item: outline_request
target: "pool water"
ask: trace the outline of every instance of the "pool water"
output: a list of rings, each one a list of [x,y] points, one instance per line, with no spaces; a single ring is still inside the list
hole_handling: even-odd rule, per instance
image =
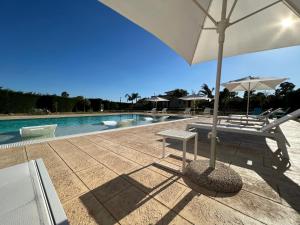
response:
[[[182,119],[182,117],[174,116],[154,115],[132,114],[115,114],[113,115],[85,116],[71,117],[42,118],[32,119],[22,119],[4,120],[0,120],[0,145],[22,141],[19,131],[19,129],[23,127],[44,125],[57,124],[57,127],[55,133],[55,137],[85,133],[99,131],[118,128],[123,127],[135,126],[166,121],[170,121],[175,120]],[[114,121],[118,124],[114,126],[104,125],[103,121]]]

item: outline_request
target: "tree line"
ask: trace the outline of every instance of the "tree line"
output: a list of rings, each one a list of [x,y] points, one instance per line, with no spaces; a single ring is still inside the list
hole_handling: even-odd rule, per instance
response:
[[[101,108],[105,110],[114,110],[127,109],[129,105],[128,103],[123,103],[110,101],[99,98],[85,98],[82,96],[73,97],[69,97],[69,94],[65,91],[61,93],[61,96],[55,95],[45,95],[36,93],[28,92],[14,91],[9,89],[5,89],[0,87],[0,114],[19,113],[26,113],[35,114],[51,112],[53,113],[58,112],[93,112],[101,111]]]
[[[98,112],[102,109],[107,110],[148,110],[154,105],[145,98],[141,98],[137,92],[125,95],[128,103],[122,102],[116,102],[100,99],[102,98],[84,98],[83,96],[69,97],[69,95],[66,91],[62,92],[60,96],[56,95],[46,95],[29,92],[14,91],[0,87],[0,114],[19,113],[28,113],[32,114],[50,112]],[[295,89],[295,84],[288,82],[284,82],[275,90],[274,94],[268,94],[261,92],[250,92],[250,106],[252,110],[257,107],[264,109],[273,108],[290,108],[291,111],[300,108],[300,89]],[[226,88],[220,92],[219,110],[225,114],[236,111],[245,111],[247,102],[247,92],[244,92],[243,97],[234,92],[229,92]],[[172,110],[181,110],[188,105],[187,103],[179,99],[180,98],[189,94],[187,90],[181,89],[174,89],[158,96],[168,99],[169,102],[160,103],[158,107],[167,107]],[[200,88],[198,92],[199,95],[205,95],[210,98],[214,97],[213,93],[214,89],[209,87],[207,84],[203,84]],[[196,108],[213,107],[213,101],[197,101]]]

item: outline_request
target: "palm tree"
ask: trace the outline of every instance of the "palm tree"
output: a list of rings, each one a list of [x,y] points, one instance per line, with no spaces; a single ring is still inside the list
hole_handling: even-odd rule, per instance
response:
[[[131,93],[131,96],[130,94],[126,94],[125,97],[126,99],[127,97],[127,101],[131,101],[131,102],[133,106],[133,101],[134,99]]]
[[[133,93],[131,94],[126,94],[125,96],[127,99],[127,101],[131,101],[133,105],[135,99],[136,103],[138,99],[142,97],[138,94],[140,93]]]
[[[132,93],[132,95],[131,95],[133,99],[133,101],[134,99],[136,103],[140,97],[141,98],[142,97],[138,94],[140,93]]]
[[[199,90],[198,94],[206,95],[208,98],[212,98],[215,96],[212,94],[214,90],[214,88],[210,89],[207,84],[204,83],[201,87],[200,92]]]

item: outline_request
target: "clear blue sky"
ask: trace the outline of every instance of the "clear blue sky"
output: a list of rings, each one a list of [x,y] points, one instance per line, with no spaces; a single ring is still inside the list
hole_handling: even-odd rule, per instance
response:
[[[198,91],[202,83],[206,83],[210,86],[214,86],[216,69],[216,61],[196,65],[191,67],[180,57],[156,38],[104,6],[96,0],[29,0],[25,1],[17,0],[0,0],[0,86],[16,90],[29,91],[54,94],[59,94],[63,91],[69,92],[71,96],[99,97],[114,100],[124,99],[124,94],[134,92],[138,92],[144,97],[170,90],[176,88]],[[298,88],[300,84],[300,46],[228,58],[224,60],[222,82],[250,75],[273,76],[287,76]]]

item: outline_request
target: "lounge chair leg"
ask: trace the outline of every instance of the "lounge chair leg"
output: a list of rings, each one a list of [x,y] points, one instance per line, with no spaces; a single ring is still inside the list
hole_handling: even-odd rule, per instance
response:
[[[276,127],[275,132],[276,136],[275,139],[277,143],[278,148],[279,148],[282,153],[283,158],[288,159],[289,159],[289,155],[287,149],[286,143],[288,144],[286,139],[281,129],[279,128],[281,127]]]

